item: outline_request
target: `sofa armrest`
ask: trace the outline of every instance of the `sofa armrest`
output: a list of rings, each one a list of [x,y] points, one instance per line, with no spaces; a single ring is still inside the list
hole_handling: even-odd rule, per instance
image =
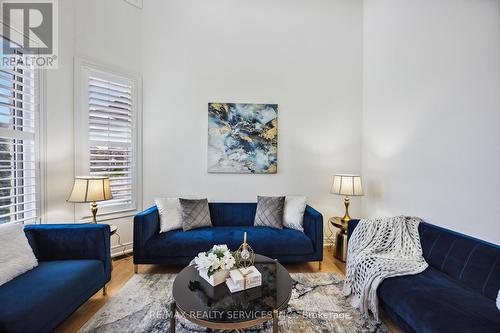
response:
[[[38,260],[43,261],[75,259],[93,259],[102,261],[104,265],[105,269],[110,269],[110,227],[106,224],[44,224],[40,225],[26,225],[24,229],[26,235]]]
[[[148,239],[149,239],[156,234],[158,234],[160,229],[160,219],[158,210],[156,206],[153,206],[148,209],[137,214],[134,218],[134,232],[133,236],[134,264],[138,258],[140,260],[143,256],[143,252],[144,246]]]
[[[323,218],[322,214],[310,206],[306,206],[306,210],[305,210],[303,223],[304,227],[304,232],[312,241],[314,245],[315,252],[319,252],[323,253]]]
[[[348,226],[348,231],[347,229],[348,237],[349,238],[350,238],[355,229],[358,224],[360,220],[356,219],[352,219],[354,220],[349,221]]]

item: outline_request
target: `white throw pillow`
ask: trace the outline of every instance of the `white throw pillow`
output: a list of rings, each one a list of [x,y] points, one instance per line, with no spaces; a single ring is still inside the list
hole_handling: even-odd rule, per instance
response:
[[[155,201],[157,207],[160,215],[160,233],[182,228],[182,212],[179,200],[179,198],[156,198]]]
[[[0,224],[0,242],[1,246],[0,255],[0,286],[37,266],[38,262],[24,232],[24,227],[22,224],[12,223],[8,223],[4,224]]]
[[[303,232],[303,220],[306,204],[307,198],[304,196],[286,196],[285,199],[283,219],[283,226],[287,228],[298,230]]]
[[[496,305],[498,309],[499,311],[500,309],[500,289],[497,296]]]

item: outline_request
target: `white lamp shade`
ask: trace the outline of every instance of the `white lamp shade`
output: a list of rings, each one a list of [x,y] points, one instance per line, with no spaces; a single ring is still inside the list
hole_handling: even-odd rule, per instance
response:
[[[112,195],[110,187],[110,182],[108,177],[93,177],[90,176],[86,177],[75,177],[73,189],[68,201],[71,202],[81,203],[101,201],[108,200],[112,199]]]
[[[361,181],[361,176],[357,175],[339,174],[334,176],[332,187],[330,193],[335,194],[349,196],[363,196],[363,191]]]

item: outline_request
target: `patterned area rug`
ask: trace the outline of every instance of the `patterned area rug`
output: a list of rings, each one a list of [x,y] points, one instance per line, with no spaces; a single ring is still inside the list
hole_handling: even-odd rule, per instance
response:
[[[358,313],[342,295],[342,279],[338,274],[330,273],[297,273],[291,275],[294,281],[292,294],[288,308],[281,313],[279,323],[279,332],[315,333],[320,332],[343,332],[347,333],[364,332],[389,332],[383,324],[360,318]],[[80,332],[170,332],[169,307],[171,300],[171,287],[176,274],[135,274],[122,289],[81,328]],[[191,323],[177,314],[176,332],[206,332],[205,328]],[[253,328],[245,330],[245,332],[272,332],[272,324],[270,322]]]

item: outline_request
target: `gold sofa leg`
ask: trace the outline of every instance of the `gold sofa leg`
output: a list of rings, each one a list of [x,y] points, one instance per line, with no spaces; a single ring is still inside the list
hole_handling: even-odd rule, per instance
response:
[[[139,270],[139,266],[140,265],[136,264],[134,266],[134,273],[137,274]]]
[[[104,287],[102,289],[103,292],[103,296],[106,296],[107,294],[107,289],[105,284]]]
[[[322,261],[319,261],[318,264],[318,270],[321,270],[322,268]]]

